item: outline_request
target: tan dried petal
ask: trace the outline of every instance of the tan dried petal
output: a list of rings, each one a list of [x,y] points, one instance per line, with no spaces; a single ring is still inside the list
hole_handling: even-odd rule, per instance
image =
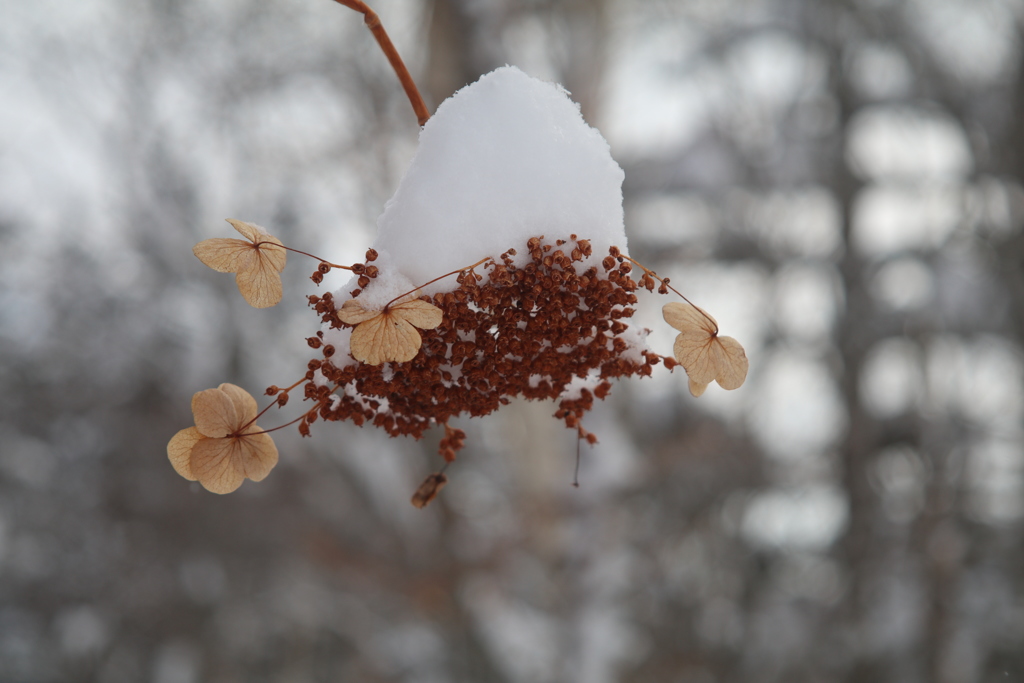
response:
[[[441,308],[420,299],[412,299],[401,303],[393,304],[390,308],[391,313],[404,319],[411,324],[420,329],[433,329],[439,326],[443,320],[443,314]]]
[[[716,353],[719,370],[715,377],[715,379],[723,389],[732,390],[739,388],[744,383],[749,367],[749,362],[741,345],[734,338],[726,336],[718,336]]]
[[[261,432],[245,434],[240,438],[241,450],[241,463],[246,477],[254,481],[260,481],[266,477],[278,462],[279,454],[275,444],[269,434]],[[254,424],[253,428],[258,429]]]
[[[428,505],[438,494],[448,481],[447,477],[442,473],[433,473],[427,477],[414,494],[411,499],[412,505],[421,509]]]
[[[197,429],[204,437],[217,438],[226,436],[237,430],[241,423],[230,395],[221,389],[208,389],[194,394],[192,401],[192,410]]]
[[[711,335],[717,334],[718,330],[717,322],[711,315],[689,303],[671,302],[663,306],[663,316],[666,322],[676,329],[685,332],[692,330],[703,330]]]
[[[178,432],[169,442],[167,448],[168,457],[175,471],[188,480],[195,481],[196,477],[191,470],[190,461],[192,450],[196,443],[205,438],[196,427],[189,427]]]
[[[422,344],[422,339],[415,328],[434,329],[444,320],[441,309],[417,298],[390,305],[385,311],[368,312],[356,300],[348,300],[339,311],[339,317],[344,323],[357,325],[352,333],[350,346],[353,357],[370,365],[378,365],[385,362],[405,362],[415,358]]]
[[[235,219],[226,219],[232,226],[258,249],[261,258],[269,265],[278,272],[283,271],[287,258],[287,252],[283,247],[283,243],[260,226]]]
[[[674,343],[673,351],[675,359],[683,366],[689,378],[689,388],[692,395],[696,397],[701,395],[711,381],[716,381],[725,389],[735,389],[743,384],[748,370],[748,361],[741,345],[732,337],[719,337],[717,323],[710,315],[687,303],[672,302],[663,306],[663,315],[666,321],[680,332]]]
[[[245,471],[242,465],[240,438],[209,438],[201,440],[193,447],[190,463],[192,473],[204,488],[214,493],[223,494],[233,492],[241,485],[245,477]]]
[[[366,310],[357,299],[349,299],[343,303],[342,307],[338,311],[338,316],[341,321],[350,325],[356,325],[376,317],[382,313],[378,310]]]
[[[283,298],[283,290],[282,283],[279,273],[270,267],[262,260],[258,260],[254,267],[239,271],[236,275],[236,283],[241,294],[250,305],[256,308],[266,308],[276,305]]]
[[[387,313],[379,313],[376,317],[359,324],[352,332],[350,344],[351,353],[355,359],[370,365],[379,365],[385,362],[405,362],[415,357],[422,343],[422,339],[411,323]]]
[[[255,419],[258,411],[257,402],[248,392],[234,384],[226,383],[221,383],[217,389],[226,393],[231,400],[235,408],[237,417],[239,422],[236,430],[246,423]]]
[[[190,462],[191,473],[209,491],[220,494],[229,493],[237,489],[246,477],[258,482],[264,479],[278,462],[278,451],[269,434],[262,433],[215,439],[203,439],[193,447]]]
[[[250,267],[256,256],[256,251],[252,243],[232,238],[212,238],[200,242],[193,247],[193,252],[197,258],[209,267],[219,272],[238,272]]]
[[[248,240],[217,238],[202,241],[193,248],[194,254],[206,265],[220,272],[236,272],[236,283],[247,302],[254,307],[263,308],[275,305],[282,299],[282,286],[279,274],[286,265],[287,252],[280,241],[258,226],[228,218],[229,223]]]

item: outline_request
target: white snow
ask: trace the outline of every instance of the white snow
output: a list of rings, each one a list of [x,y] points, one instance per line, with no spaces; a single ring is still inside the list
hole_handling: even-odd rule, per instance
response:
[[[651,329],[641,328],[634,324],[627,324],[627,328],[620,333],[618,337],[626,342],[626,348],[620,356],[624,359],[641,365],[646,363],[646,358],[642,352],[651,350],[646,341]]]
[[[621,189],[624,173],[611,156],[609,146],[600,133],[583,120],[579,107],[562,87],[532,78],[515,67],[506,66],[489,73],[446,100],[422,129],[417,152],[407,172],[378,221],[378,236],[373,246],[379,253],[388,252],[399,272],[417,285],[490,256],[496,258],[512,247],[518,251],[517,264],[522,266],[528,257],[524,246],[529,238],[543,234],[547,240],[566,239],[572,234],[592,242],[594,264],[607,255],[609,245],[626,250]],[[426,294],[454,289],[457,285],[454,276],[423,289]]]
[[[602,381],[597,371],[592,371],[585,377],[574,377],[561,393],[559,398],[563,400],[577,400],[581,398],[583,390],[586,389],[592,392]]]
[[[357,363],[350,353],[350,345],[352,328],[336,329],[325,323],[320,327],[324,334],[323,339],[323,343],[333,345],[336,351],[329,361],[334,365],[340,369]],[[323,384],[318,383],[317,386],[327,385],[326,378],[323,378]]]

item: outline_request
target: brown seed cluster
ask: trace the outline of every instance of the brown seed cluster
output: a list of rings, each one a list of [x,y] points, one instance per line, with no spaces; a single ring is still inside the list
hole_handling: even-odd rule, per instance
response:
[[[588,240],[573,238],[548,244],[542,237],[531,238],[526,245],[531,260],[521,268],[513,264],[513,248],[496,260],[457,274],[458,288],[423,299],[443,309],[443,322],[435,329],[422,331],[423,345],[413,361],[378,365],[359,364],[338,368],[330,360],[336,349],[321,342],[322,332],[308,340],[311,347],[322,351],[322,357],[309,361],[305,397],[320,404],[299,426],[304,435],[317,415],[327,421],[346,420],[381,427],[393,436],[407,435],[419,438],[433,424],[447,427],[440,452],[449,463],[464,443],[465,433],[448,427],[447,422],[458,415],[481,416],[491,413],[514,397],[558,400],[573,380],[596,373],[600,381],[593,390],[582,388],[578,398],[561,398],[555,415],[593,444],[596,438],[582,427],[581,418],[593,405],[594,398],[605,398],[611,389],[610,378],[651,374],[651,367],[667,359],[647,350],[627,355],[624,319],[633,316],[638,284],[631,276],[632,266],[614,247],[600,265],[578,273],[575,265],[592,254]],[[331,327],[343,328],[332,295],[310,296],[310,303]],[[365,266],[358,286],[365,287],[377,271]],[[319,387],[312,379],[318,369],[330,383]]]

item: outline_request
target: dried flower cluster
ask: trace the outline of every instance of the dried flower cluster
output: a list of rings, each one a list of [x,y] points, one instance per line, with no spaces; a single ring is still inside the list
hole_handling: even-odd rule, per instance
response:
[[[613,246],[596,267],[589,241],[575,237],[552,242],[536,236],[527,242],[525,266],[511,248],[497,260],[488,258],[455,272],[455,288],[424,297],[418,290],[399,296],[378,310],[365,308],[359,296],[378,274],[375,250],[367,251],[366,263],[340,267],[321,260],[311,278],[318,284],[334,266],[352,270],[358,285],[340,307],[330,293],[308,299],[327,329],[351,329],[349,358],[340,359],[322,331],[306,341],[321,354],[308,362],[306,375],[288,388],[269,387],[266,392],[280,408],[288,403],[290,391],[300,385],[311,407],[293,421],[304,436],[317,419],[375,425],[393,436],[422,437],[428,428],[439,425],[446,429],[438,450],[448,464],[465,443],[465,433],[448,425],[452,417],[488,415],[514,397],[558,401],[555,416],[592,444],[597,437],[583,428],[582,419],[596,398],[606,398],[613,378],[651,375],[653,366],[682,364],[690,378],[690,392],[699,397],[712,380],[731,390],[743,384],[748,368],[743,348],[731,337],[720,337],[715,319],[690,303],[669,302],[663,309],[665,320],[679,331],[671,358],[646,349],[643,332],[623,321],[633,316],[639,288],[666,294],[674,288]],[[257,428],[255,399],[232,384],[197,393],[192,402],[197,426],[178,432],[167,447],[171,462],[180,474],[219,494],[236,489],[246,477],[261,480],[277,462],[277,452],[268,433]],[[214,269],[239,273],[240,289],[253,306],[265,305],[266,297],[253,296],[240,286],[243,272],[253,272],[261,282],[276,280],[286,247],[256,226],[231,221],[249,240],[207,240],[196,247],[196,255]],[[427,505],[448,481],[442,471],[429,476],[411,500],[418,508]],[[640,268],[640,279],[633,278],[634,265]]]
[[[597,438],[582,427],[582,419],[596,398],[606,398],[613,378],[650,375],[653,366],[682,364],[689,377],[691,394],[700,396],[712,380],[729,390],[741,386],[748,370],[743,348],[731,337],[719,337],[717,323],[661,278],[613,246],[597,266],[589,240],[575,237],[546,242],[542,236],[529,238],[525,246],[529,259],[517,260],[515,248],[431,280],[421,288],[453,275],[458,286],[427,297],[418,289],[405,292],[378,308],[358,297],[380,273],[373,248],[366,253],[366,263],[343,266],[286,246],[257,225],[228,219],[244,240],[224,238],[207,239],[193,247],[194,254],[214,271],[235,273],[240,293],[254,308],[273,306],[282,299],[281,277],[289,250],[319,261],[311,279],[318,285],[334,267],[350,270],[358,285],[339,306],[331,294],[308,297],[331,336],[322,331],[306,341],[322,354],[309,362],[304,377],[284,389],[273,386],[265,391],[279,408],[287,405],[291,391],[300,385],[311,406],[291,422],[263,431],[256,426],[257,406],[251,395],[230,383],[196,393],[191,402],[196,426],[179,431],[168,444],[167,454],[176,472],[218,494],[233,491],[246,479],[262,480],[277,462],[278,452],[268,433],[295,423],[305,437],[316,420],[370,423],[393,435],[420,438],[432,425],[445,427],[439,450],[447,464],[464,445],[465,433],[448,425],[452,417],[487,415],[514,397],[557,400],[556,417],[592,444]],[[576,130],[564,156],[577,165],[595,160],[606,169],[586,186],[553,195],[577,197],[571,215],[593,207],[594,186],[608,199],[618,194],[622,171],[609,156],[606,143],[588,127],[563,93],[510,67],[492,73],[509,92],[531,93],[544,102],[542,115],[524,128],[518,114],[511,118],[516,127],[538,133],[521,139],[534,146],[566,141],[566,130]],[[662,357],[645,347],[645,332],[627,324],[640,289],[677,294],[687,303],[670,303],[663,308],[665,320],[679,331],[672,357]],[[336,0],[361,14],[398,75],[422,127],[430,116],[408,72],[375,13],[361,0]],[[412,496],[412,505],[425,507],[448,481],[443,471],[429,476]],[[492,170],[492,184],[499,188],[508,175],[503,164]],[[603,210],[587,223],[600,234]],[[349,346],[345,359],[328,340]],[[515,144],[507,146],[519,157],[533,159]],[[638,281],[632,277],[634,265],[642,271]],[[622,229],[607,220],[604,229]],[[475,219],[463,227],[477,231]],[[439,225],[430,234],[447,231]]]
[[[393,435],[421,437],[426,429],[460,415],[485,416],[518,395],[531,399],[560,399],[573,381],[594,376],[594,389],[582,388],[578,397],[561,398],[556,415],[590,441],[595,439],[580,426],[580,419],[596,398],[604,398],[611,389],[610,378],[649,374],[662,357],[638,346],[635,332],[620,320],[633,316],[637,284],[629,275],[633,265],[621,258],[607,257],[603,269],[593,267],[578,274],[574,265],[591,254],[591,246],[583,239],[548,244],[535,237],[527,245],[532,260],[522,268],[513,265],[513,250],[479,268],[459,272],[456,290],[392,305],[374,314],[361,310],[356,297],[338,309],[331,294],[311,298],[311,303],[331,327],[355,326],[352,338],[353,355],[367,362],[339,367],[331,362],[335,348],[320,343],[322,333],[310,342],[322,350],[322,357],[310,360],[305,395],[320,404],[319,417],[329,421],[351,420],[359,424],[369,422]],[[393,343],[376,329],[390,329],[397,324],[409,325],[409,334],[423,337],[419,354],[384,366],[377,362]],[[364,325],[374,324],[371,349],[360,349]],[[454,449],[446,443],[444,456],[453,459]],[[338,401],[328,398],[339,387]],[[419,320],[404,321],[412,311]],[[317,382],[317,371],[327,380]],[[410,322],[422,329],[417,334]]]

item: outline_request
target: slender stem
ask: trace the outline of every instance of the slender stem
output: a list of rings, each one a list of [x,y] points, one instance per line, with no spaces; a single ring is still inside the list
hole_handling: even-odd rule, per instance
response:
[[[302,420],[308,415],[316,411],[325,404],[328,399],[341,385],[335,384],[325,398],[320,400],[312,408],[296,418],[284,424],[268,429],[257,432],[239,434],[239,436],[246,436],[269,433],[282,429]],[[302,379],[297,382],[283,392],[285,393],[306,380]],[[263,412],[264,412],[272,406],[268,406]]]
[[[257,421],[261,417],[274,406],[279,404],[277,398],[276,399],[263,409],[252,419],[240,427],[238,431],[240,432]],[[293,389],[306,381],[305,376],[288,387],[279,391],[276,395],[287,394]]]
[[[275,242],[269,242],[267,239],[262,242],[258,242],[254,245],[258,247],[261,245],[272,245],[275,247],[281,247],[282,249],[300,254],[316,260],[322,263],[326,263],[333,268],[341,268],[345,270],[351,270],[353,266],[347,265],[342,265],[339,263],[333,263],[325,258],[320,257],[298,249],[293,249],[284,245],[280,245]]]
[[[579,488],[579,476],[581,453],[581,448],[582,434],[578,432],[574,476],[572,484],[572,487]]]
[[[361,0],[334,0],[338,3],[363,14],[365,23],[374,36],[398,77],[409,99],[418,120],[419,125],[423,126],[429,118],[430,114],[407,68],[385,30],[377,14]]]
[[[487,257],[469,266],[455,270],[435,278],[415,288],[415,289],[400,295],[387,302],[383,308],[386,311],[391,304],[425,287],[449,276],[464,272],[471,271],[476,267],[489,261],[493,262],[492,257]]]
[[[716,322],[702,309],[692,302],[684,295],[669,284],[654,271],[648,268],[634,259],[627,255],[623,254],[621,256],[640,268],[647,274],[660,282],[664,286],[676,294],[693,307],[714,326],[716,336],[719,330]]]
[[[352,270],[352,267],[333,263],[322,258],[307,252],[281,245],[285,249],[289,251],[310,257],[333,268],[336,268],[348,270]]]
[[[317,410],[323,402],[321,400],[313,409],[286,423],[272,428],[250,433],[239,434],[239,436],[247,436],[270,433],[282,429],[302,420],[311,412]]]

